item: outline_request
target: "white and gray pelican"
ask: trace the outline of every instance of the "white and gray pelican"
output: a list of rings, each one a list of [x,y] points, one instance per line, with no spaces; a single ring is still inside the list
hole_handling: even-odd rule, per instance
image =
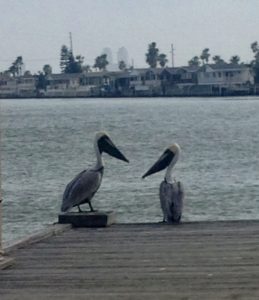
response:
[[[167,168],[164,180],[161,182],[159,194],[160,198],[160,202],[163,214],[163,222],[174,223],[180,223],[181,218],[182,214],[184,194],[183,186],[181,182],[176,182],[172,177],[172,170],[177,161],[178,161],[181,149],[179,145],[175,143],[166,149],[157,161],[142,177],[143,178]]]
[[[70,182],[67,185],[63,195],[63,199],[61,209],[62,212],[65,212],[76,206],[78,207],[79,212],[83,212],[82,211],[79,206],[87,202],[91,211],[95,211],[94,210],[91,203],[92,198],[100,187],[103,175],[104,166],[102,157],[102,153],[105,152],[110,155],[116,158],[124,161],[129,162],[127,158],[120,152],[111,140],[109,136],[106,132],[97,132],[95,138],[94,143],[94,147],[96,155],[97,160],[94,166],[88,169],[81,172]]]

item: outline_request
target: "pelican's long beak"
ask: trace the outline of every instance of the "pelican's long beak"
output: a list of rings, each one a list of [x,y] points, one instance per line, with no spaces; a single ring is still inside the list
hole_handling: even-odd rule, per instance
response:
[[[100,152],[100,153],[105,152],[110,155],[116,158],[129,163],[129,161],[120,151],[114,144],[111,140],[107,135],[103,135],[98,141],[98,145]]]
[[[167,149],[161,156],[157,161],[142,177],[143,178],[144,178],[150,175],[158,172],[164,169],[170,164],[173,159],[175,155],[173,152],[168,149]]]

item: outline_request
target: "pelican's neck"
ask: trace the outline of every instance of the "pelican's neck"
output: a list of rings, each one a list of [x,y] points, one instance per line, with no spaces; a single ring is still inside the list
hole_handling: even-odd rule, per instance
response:
[[[94,146],[96,156],[97,160],[96,162],[95,169],[99,169],[103,167],[104,165],[101,153],[100,152],[98,145],[98,141],[95,141]]]
[[[177,153],[174,158],[169,165],[166,171],[165,178],[166,182],[171,183],[173,183],[172,172],[173,168],[175,165],[179,157],[179,154]]]

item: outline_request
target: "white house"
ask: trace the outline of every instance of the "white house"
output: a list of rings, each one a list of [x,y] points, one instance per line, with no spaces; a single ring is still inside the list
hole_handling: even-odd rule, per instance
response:
[[[79,86],[80,82],[80,74],[49,74],[47,78],[47,85],[45,93],[45,96],[54,97],[62,97],[64,96],[69,97],[76,96],[76,91]]]
[[[154,68],[148,68],[143,69],[135,69],[131,71],[130,71],[129,75],[130,79],[130,88],[134,89],[135,92],[140,93],[142,92],[147,94],[148,95],[149,93],[153,93],[154,90],[159,89],[161,85],[160,74],[162,71],[162,69]]]
[[[0,98],[4,98],[13,97],[17,94],[17,88],[16,79],[12,77],[5,75],[0,75]]]
[[[30,75],[26,76],[15,77],[11,77],[7,75],[0,75],[0,98],[24,97],[35,97],[36,95],[36,80],[35,76]]]
[[[198,85],[208,85],[214,88],[224,89],[230,91],[235,92],[240,92],[244,91],[245,92],[249,90],[250,86],[254,84],[254,77],[250,67],[246,65],[242,64],[231,64],[224,63],[220,64],[209,64],[202,66],[198,72]]]
[[[17,95],[20,97],[32,97],[36,95],[36,80],[35,76],[29,75],[25,76],[18,77],[16,78],[17,90]]]

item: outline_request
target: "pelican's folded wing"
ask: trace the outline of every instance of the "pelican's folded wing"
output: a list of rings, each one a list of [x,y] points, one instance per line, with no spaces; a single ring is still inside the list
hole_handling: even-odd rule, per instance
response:
[[[61,210],[66,211],[73,207],[84,203],[91,199],[98,189],[101,183],[102,177],[102,171],[93,170],[85,170],[78,174],[67,186],[64,193],[62,206]]]

